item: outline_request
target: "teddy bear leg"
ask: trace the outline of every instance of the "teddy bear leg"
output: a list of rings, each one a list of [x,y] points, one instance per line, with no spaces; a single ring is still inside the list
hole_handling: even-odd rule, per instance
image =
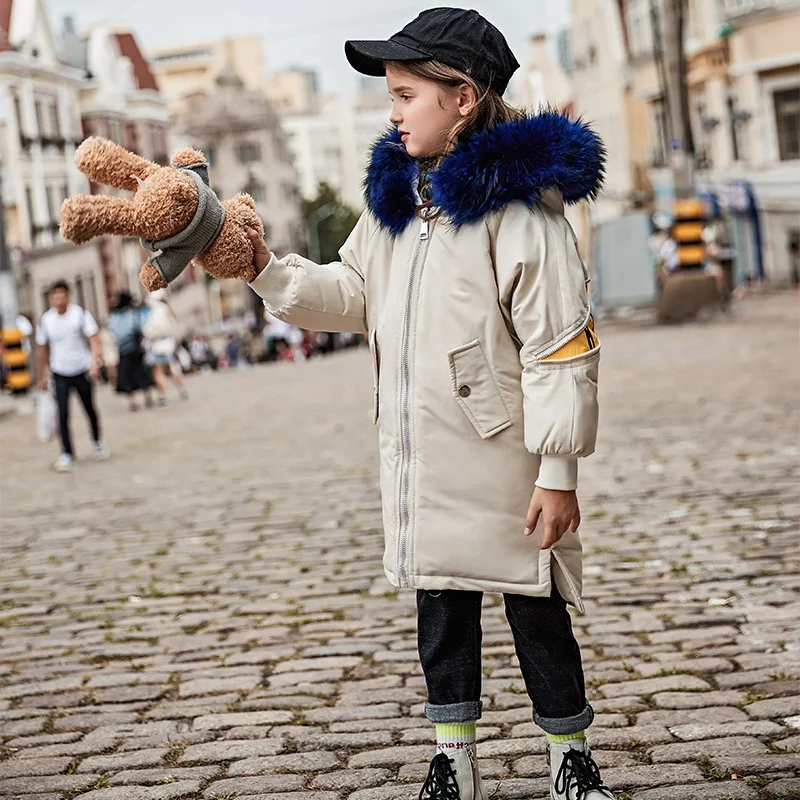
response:
[[[146,289],[151,292],[160,289],[166,288],[167,284],[155,268],[150,263],[145,263],[142,267],[139,274],[139,280]]]

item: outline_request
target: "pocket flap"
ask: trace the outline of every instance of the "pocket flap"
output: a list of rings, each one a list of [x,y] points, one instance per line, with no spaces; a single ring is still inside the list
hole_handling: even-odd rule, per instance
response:
[[[483,349],[479,341],[475,341],[448,352],[453,395],[480,436],[485,439],[498,433],[512,424],[512,420]]]

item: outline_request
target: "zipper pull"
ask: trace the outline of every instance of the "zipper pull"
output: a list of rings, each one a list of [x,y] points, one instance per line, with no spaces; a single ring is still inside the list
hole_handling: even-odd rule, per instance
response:
[[[428,239],[429,233],[429,221],[423,218],[419,237],[422,241]]]

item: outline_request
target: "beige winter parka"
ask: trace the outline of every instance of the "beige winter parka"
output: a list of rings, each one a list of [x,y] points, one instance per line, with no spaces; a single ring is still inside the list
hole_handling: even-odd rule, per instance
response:
[[[552,577],[564,598],[583,609],[580,536],[568,531],[553,549],[541,551],[541,524],[530,538],[522,533],[533,486],[564,490],[577,487],[577,460],[594,452],[598,420],[597,381],[600,347],[591,329],[587,276],[562,204],[596,196],[603,176],[604,147],[587,126],[552,112],[501,125],[472,136],[444,159],[431,178],[434,203],[442,215],[428,222],[415,215],[418,168],[392,131],[375,144],[365,184],[367,208],[340,252],[341,261],[321,266],[295,254],[273,259],[251,285],[275,316],[306,329],[363,333],[369,337],[374,383],[374,420],[379,426],[380,474],[386,547],[383,567],[390,582],[397,587],[478,590],[548,596]]]

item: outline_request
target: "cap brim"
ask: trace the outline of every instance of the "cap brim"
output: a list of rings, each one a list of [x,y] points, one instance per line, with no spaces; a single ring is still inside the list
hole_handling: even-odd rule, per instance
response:
[[[360,73],[372,76],[385,76],[384,61],[409,61],[428,60],[432,56],[392,40],[354,41],[345,41],[345,54],[352,67]]]

